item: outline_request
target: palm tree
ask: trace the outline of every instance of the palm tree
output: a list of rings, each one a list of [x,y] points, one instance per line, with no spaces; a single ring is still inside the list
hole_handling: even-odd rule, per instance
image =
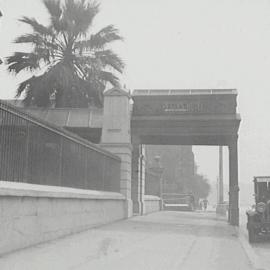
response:
[[[124,65],[121,59],[108,46],[111,42],[122,40],[116,28],[112,25],[108,25],[96,33],[89,35],[88,33],[91,28],[93,20],[99,11],[99,4],[93,1],[77,0],[67,0],[62,4],[62,0],[42,0],[48,12],[50,21],[47,26],[42,25],[35,18],[24,17],[19,20],[32,28],[32,32],[18,37],[14,43],[33,45],[31,52],[16,52],[11,56],[7,57],[8,70],[16,75],[22,71],[31,71],[34,75],[18,85],[16,97],[24,96],[24,102],[26,106],[32,105],[41,106],[49,106],[52,98],[55,99],[55,107],[85,107],[93,103],[97,106],[102,106],[103,94],[107,84],[109,83],[113,86],[119,86],[119,80],[115,73],[122,73]]]

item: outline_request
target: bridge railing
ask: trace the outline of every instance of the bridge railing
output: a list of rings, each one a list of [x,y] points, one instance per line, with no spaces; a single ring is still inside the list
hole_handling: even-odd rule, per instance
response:
[[[134,96],[161,96],[166,95],[164,96],[177,95],[228,95],[226,94],[232,95],[236,95],[238,90],[234,89],[137,89],[132,92],[133,97]]]
[[[72,133],[29,115],[21,110],[0,100],[0,181],[6,181],[23,182],[28,183],[69,187],[87,189],[120,192],[120,159],[114,155]]]

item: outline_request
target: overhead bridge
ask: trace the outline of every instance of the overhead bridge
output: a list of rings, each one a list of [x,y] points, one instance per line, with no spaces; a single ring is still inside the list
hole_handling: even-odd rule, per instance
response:
[[[134,90],[132,98],[134,102],[131,124],[132,136],[139,138],[141,143],[148,144],[163,144],[200,145],[228,145],[233,137],[237,136],[238,129],[241,119],[236,110],[237,104],[236,100],[237,96],[237,91],[236,89],[178,90]]]
[[[134,154],[139,145],[149,144],[164,145],[209,145],[228,146],[229,150],[229,220],[231,224],[235,225],[239,224],[238,194],[239,190],[238,183],[238,155],[237,151],[238,133],[241,118],[237,111],[237,89],[149,89],[144,89],[140,90],[134,90],[132,95],[133,103],[133,107],[131,121],[131,132]],[[143,186],[143,179],[140,179],[140,175],[133,171],[133,189],[137,191],[137,187]],[[135,164],[143,161],[133,160],[133,167],[143,166]]]

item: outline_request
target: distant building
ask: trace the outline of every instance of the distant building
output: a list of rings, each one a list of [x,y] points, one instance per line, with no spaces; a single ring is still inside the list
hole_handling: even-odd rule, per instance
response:
[[[195,166],[194,155],[192,150],[192,146],[179,146],[157,145],[146,145],[146,164],[147,168],[153,167],[155,157],[160,155],[162,167],[164,168],[163,177],[163,192],[179,192],[177,193],[187,192],[189,183],[195,172]]]

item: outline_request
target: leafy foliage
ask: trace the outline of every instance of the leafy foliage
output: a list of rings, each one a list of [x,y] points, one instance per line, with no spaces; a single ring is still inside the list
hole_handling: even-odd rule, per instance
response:
[[[7,57],[8,70],[16,75],[22,71],[28,71],[34,73],[32,77],[22,82],[17,89],[17,98],[24,94],[24,101],[26,105],[49,106],[51,98],[54,98],[56,107],[85,107],[92,103],[101,107],[103,99],[103,93],[108,82],[113,86],[119,86],[119,79],[114,73],[123,73],[124,62],[112,50],[108,49],[108,45],[113,42],[123,40],[117,29],[112,25],[108,25],[96,33],[88,35],[89,30],[91,30],[92,23],[99,10],[99,4],[93,1],[79,0],[67,0],[63,3],[59,0],[42,0],[48,12],[50,20],[47,26],[40,24],[35,18],[23,17],[19,21],[31,27],[32,32],[23,35],[16,38],[15,43],[20,44],[31,44],[32,52],[16,52],[11,56]]]
[[[190,182],[190,188],[196,199],[203,198],[207,198],[209,194],[210,190],[210,184],[208,183],[208,179],[201,175],[196,173],[192,178]]]

